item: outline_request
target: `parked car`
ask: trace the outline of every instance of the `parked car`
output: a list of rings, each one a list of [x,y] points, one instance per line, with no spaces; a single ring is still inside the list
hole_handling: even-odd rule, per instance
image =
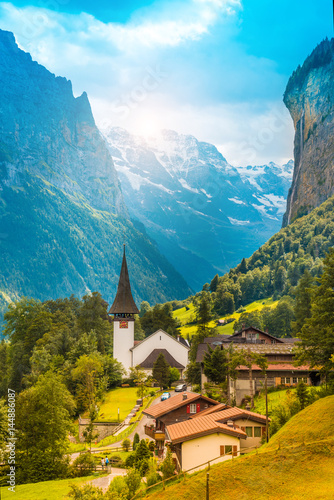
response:
[[[175,387],[175,392],[182,392],[187,390],[187,384],[183,383],[185,384],[180,384]]]
[[[164,392],[161,396],[161,401],[167,400],[168,399],[172,396],[171,395],[169,392]]]

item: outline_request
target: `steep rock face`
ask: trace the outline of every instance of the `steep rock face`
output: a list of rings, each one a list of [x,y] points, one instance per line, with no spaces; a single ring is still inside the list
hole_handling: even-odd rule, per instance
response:
[[[84,197],[94,208],[117,214],[127,215],[113,162],[95,124],[86,92],[77,98],[73,97],[71,82],[62,77],[56,77],[36,62],[32,61],[31,56],[18,48],[13,35],[8,32],[0,31],[0,78],[2,91],[0,109],[0,157],[2,161],[1,172],[2,182],[8,186],[19,186],[27,173],[38,176],[42,182],[48,182],[60,188],[79,201]]]
[[[294,147],[295,165],[292,184],[288,198],[287,209],[283,221],[284,227],[297,218],[308,213],[314,208],[318,206],[334,193],[334,39],[322,41],[305,61],[302,67],[298,67],[289,80],[284,96],[284,102],[288,109],[294,122],[295,132]]]
[[[95,125],[86,93],[77,98],[73,97],[71,83],[64,78],[56,77],[31,59],[30,55],[19,49],[12,34],[0,30],[0,83],[1,87],[0,118],[0,316],[9,301],[24,295],[44,300],[74,294],[80,296],[95,290],[99,290],[107,301],[112,302],[116,292],[124,242],[126,243],[132,286],[136,301],[147,300],[152,303],[186,297],[191,291],[183,278],[161,254],[146,234],[144,227],[132,223],[123,199],[116,170],[104,140]]]
[[[156,136],[144,139],[119,128],[108,128],[104,133],[121,181],[122,189],[129,212],[144,224],[148,233],[157,243],[160,250],[194,289],[198,289],[216,273],[221,274],[238,263],[243,256],[249,255],[281,227],[288,189],[291,183],[292,163],[282,167],[272,163],[268,165],[253,167],[249,166],[239,170],[230,165],[214,145],[199,141],[193,136],[180,134],[166,129]]]

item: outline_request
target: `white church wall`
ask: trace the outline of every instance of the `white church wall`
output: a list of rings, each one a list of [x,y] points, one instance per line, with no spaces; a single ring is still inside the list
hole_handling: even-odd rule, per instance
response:
[[[133,366],[137,365],[144,361],[154,349],[166,349],[170,354],[173,358],[185,367],[187,366],[188,362],[188,355],[189,349],[162,330],[158,330],[158,331],[149,336],[149,337],[136,346],[133,350]]]
[[[131,349],[134,344],[134,321],[128,321],[128,328],[120,328],[120,321],[114,321],[113,326],[114,326],[113,345],[113,357],[123,364],[124,368],[128,371],[132,364],[132,358]]]

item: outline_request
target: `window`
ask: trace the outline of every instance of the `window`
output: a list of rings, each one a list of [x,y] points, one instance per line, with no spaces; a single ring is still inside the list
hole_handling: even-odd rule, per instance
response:
[[[246,426],[245,430],[247,437],[253,437],[253,429],[252,427],[248,427]]]
[[[293,384],[297,384],[297,377],[293,377]]]
[[[231,454],[232,452],[232,446],[225,446],[225,454]]]
[[[190,404],[190,413],[196,413],[196,406],[198,405],[194,404]]]
[[[302,379],[305,384],[306,382],[306,385],[308,381],[307,377],[303,377],[303,379]]]
[[[286,380],[286,384],[290,384],[290,377],[287,377]]]
[[[285,378],[283,377],[281,377],[281,385],[284,385],[285,383]]]
[[[254,427],[254,437],[261,437],[261,427]]]

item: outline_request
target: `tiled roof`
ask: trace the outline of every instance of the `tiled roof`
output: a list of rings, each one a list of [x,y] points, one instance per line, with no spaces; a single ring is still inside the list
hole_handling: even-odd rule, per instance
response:
[[[193,439],[199,437],[214,433],[221,433],[231,435],[236,437],[245,438],[247,437],[245,432],[238,428],[231,427],[221,422],[217,421],[217,416],[225,412],[219,412],[208,415],[173,424],[166,427],[167,436],[171,440],[173,444]]]
[[[230,408],[230,406],[223,403],[219,403],[218,405],[213,406],[201,411],[200,413],[197,413],[190,416],[190,418],[196,418],[200,416],[204,416],[215,412],[221,411],[225,409]]]
[[[216,413],[212,415],[216,420],[221,422],[225,422],[230,419],[232,420],[240,418],[244,418],[248,420],[264,423],[266,422],[266,416],[251,411],[236,407],[233,407]]]
[[[310,369],[310,365],[295,366],[291,363],[270,363],[272,364],[268,364],[267,372],[268,371],[309,371]],[[252,370],[262,370],[259,366],[254,364],[253,366],[252,364]],[[242,365],[237,368],[239,370],[247,370],[248,372],[248,367]]]
[[[200,398],[201,398],[217,406],[218,402],[209,398],[196,393],[185,391],[185,392],[177,394],[166,400],[143,411],[143,413],[153,418],[157,418],[178,408],[188,404]],[[187,399],[183,399],[183,394],[187,394]]]
[[[138,364],[143,368],[153,368],[153,365],[157,359],[160,354],[163,354],[168,364],[173,368],[183,369],[186,367],[185,366],[181,364],[165,349],[154,349],[145,360]]]
[[[294,343],[266,344],[245,343],[243,344],[233,344],[233,349],[236,351],[248,350],[248,349],[252,352],[265,355],[275,355],[280,354],[289,355],[293,355]],[[205,353],[208,352],[208,345],[213,343],[202,343],[198,345],[198,348],[196,360],[198,362],[203,362]],[[223,348],[230,344],[222,344]]]

